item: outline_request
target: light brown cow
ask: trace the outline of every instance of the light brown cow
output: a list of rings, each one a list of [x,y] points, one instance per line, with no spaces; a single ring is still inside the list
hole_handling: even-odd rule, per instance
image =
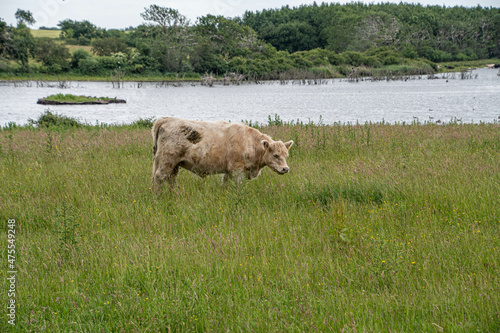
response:
[[[184,168],[202,177],[213,174],[225,174],[224,182],[240,173],[250,179],[257,177],[266,165],[279,174],[286,174],[289,170],[286,160],[290,148],[294,142],[274,141],[268,136],[255,129],[240,123],[230,123],[222,121],[214,122],[197,121],[165,117],[154,122],[152,130],[154,144],[153,151],[154,158],[153,165],[153,185],[156,189],[166,180],[173,186],[180,167]]]

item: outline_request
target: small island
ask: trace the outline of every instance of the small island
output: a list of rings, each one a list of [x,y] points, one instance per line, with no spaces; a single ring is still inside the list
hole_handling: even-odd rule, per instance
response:
[[[100,97],[80,96],[69,94],[57,94],[46,97],[38,99],[37,104],[52,105],[97,105],[115,103],[126,103],[126,101],[122,99],[113,98],[105,97]]]

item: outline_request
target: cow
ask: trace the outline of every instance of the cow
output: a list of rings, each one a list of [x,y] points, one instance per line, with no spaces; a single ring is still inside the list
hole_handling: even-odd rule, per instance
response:
[[[244,176],[248,179],[252,179],[258,176],[263,168],[267,166],[272,170],[281,175],[288,173],[289,168],[286,162],[288,151],[293,144],[293,140],[286,142],[272,140],[269,136],[262,133],[256,129],[240,123],[230,123],[223,121],[197,121],[168,117],[164,117],[155,121],[152,128],[153,144],[153,187],[158,190],[166,179],[171,187],[175,184],[180,167],[188,170],[202,177],[215,174],[224,174],[224,183],[235,177],[239,180]]]

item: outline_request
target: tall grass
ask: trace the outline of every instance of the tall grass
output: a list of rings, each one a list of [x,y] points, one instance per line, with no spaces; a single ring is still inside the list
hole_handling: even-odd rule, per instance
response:
[[[500,124],[395,125],[380,124],[319,126],[312,124],[287,125],[280,121],[260,129],[277,140],[295,139],[288,161],[291,171],[282,177],[266,169],[258,179],[224,187],[219,176],[200,178],[181,170],[176,188],[157,195],[151,192],[152,145],[149,129],[137,127],[9,127],[0,131],[0,200],[1,238],[7,239],[7,219],[17,219],[18,279],[17,324],[12,331],[144,332],[301,331],[393,331],[397,332],[470,331],[496,332],[500,330]],[[0,323],[0,331],[11,329],[4,318]],[[1,291],[7,291],[7,281],[2,278]],[[5,250],[1,267],[7,272]]]

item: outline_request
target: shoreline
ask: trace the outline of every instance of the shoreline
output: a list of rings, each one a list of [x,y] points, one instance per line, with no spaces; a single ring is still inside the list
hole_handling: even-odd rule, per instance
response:
[[[415,67],[410,64],[393,66],[384,66],[379,68],[359,67],[349,67],[352,71],[351,73],[334,71],[330,75],[322,73],[314,73],[313,68],[299,69],[297,71],[279,73],[275,72],[265,73],[259,77],[254,75],[240,74],[246,78],[237,80],[240,83],[245,82],[287,80],[307,80],[348,79],[354,72],[362,72],[362,77],[371,77],[366,73],[378,73],[378,76],[406,76],[449,73],[465,71],[466,70],[482,68],[498,69],[500,65],[500,59],[495,58],[491,59],[472,61],[435,63],[437,70],[429,72],[423,67]],[[231,77],[234,73],[217,74],[211,73],[172,73],[164,75],[128,75],[119,79],[112,79],[109,75],[85,76],[77,74],[44,74],[40,73],[24,74],[19,75],[4,73],[0,73],[0,82],[18,82],[22,81],[45,82],[62,82],[66,81],[83,82],[111,82],[119,85],[124,82],[159,82],[176,84],[177,83],[203,83],[208,79],[213,79],[218,82],[236,81]]]
[[[204,83],[204,79],[201,75],[200,78],[188,78],[184,79],[158,76],[154,76],[132,77],[124,78],[119,81],[112,80],[110,77],[96,76],[91,77],[71,76],[63,76],[59,77],[49,76],[41,76],[35,75],[33,76],[9,76],[6,78],[0,78],[0,83],[21,82],[39,82],[42,84],[45,82],[64,82],[68,81],[77,82],[107,82],[114,83],[119,85],[125,82],[150,83],[160,82],[167,84],[186,83],[184,84]],[[380,69],[385,72],[379,77],[400,76],[437,75],[447,73],[459,73],[463,71],[472,70],[483,68],[487,68],[493,70],[498,70],[498,68],[492,66],[498,66],[499,63],[493,63],[480,66],[459,66],[452,68],[448,68],[443,65],[440,69],[432,74],[409,74],[399,73],[394,75],[390,69]],[[213,76],[214,82],[221,83],[240,83],[278,81],[282,81],[282,79],[276,78],[272,79],[264,78],[250,78],[236,82],[223,76],[217,77]],[[300,77],[289,77],[283,81],[304,80],[322,80],[349,79],[351,76],[341,75],[333,77],[312,77],[308,78]],[[375,76],[358,76],[365,79],[374,77]],[[373,71],[378,69],[369,69]]]

